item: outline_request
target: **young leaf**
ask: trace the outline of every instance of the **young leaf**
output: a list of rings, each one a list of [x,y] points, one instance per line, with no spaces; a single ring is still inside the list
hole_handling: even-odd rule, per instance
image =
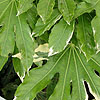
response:
[[[53,8],[55,4],[55,0],[39,0],[39,2],[37,6],[37,9],[38,13],[42,19],[43,22],[45,23],[50,17],[53,11]]]
[[[100,51],[100,37],[99,39],[100,35],[100,25],[99,21],[100,23],[100,18],[96,16],[92,21],[92,25],[93,33],[96,44],[97,50]]]
[[[87,96],[85,88],[84,81],[88,82],[89,88],[94,97],[98,100],[100,99],[100,78],[95,74],[94,70],[96,70],[100,72],[100,65],[96,62],[93,60],[92,60],[88,63],[86,59],[82,53],[72,44],[70,44],[70,45],[66,50],[59,54],[51,57],[47,64],[40,68],[37,68],[30,71],[29,76],[26,76],[25,80],[24,81],[18,88],[15,95],[16,96],[16,100],[32,100],[36,95],[39,91],[46,87],[49,82],[52,78],[55,73],[59,73],[59,80],[55,88],[53,93],[50,97],[49,100],[83,100],[87,99]],[[96,55],[99,56],[100,56],[100,54]],[[71,85],[72,83],[72,87],[71,89]]]
[[[56,54],[64,50],[68,44],[71,39],[73,35],[74,29],[74,22],[72,22],[69,26],[63,18],[61,21],[60,19],[60,22],[54,26],[51,32],[49,39],[49,45],[50,49],[49,56]]]
[[[43,21],[39,18],[38,20],[34,30],[33,31],[33,35],[37,36],[41,36],[40,35],[44,34],[44,32],[48,30],[60,19],[62,15],[60,13],[57,9],[55,9],[52,14],[50,18],[49,18],[44,25]]]
[[[69,25],[74,15],[74,11],[76,7],[75,4],[76,3],[72,0],[58,0],[58,7],[63,16],[65,21],[66,21]]]
[[[18,6],[18,11],[17,15],[19,15],[25,12],[33,6],[33,4],[32,4],[34,0],[20,0]]]
[[[78,18],[77,33],[77,38],[80,40],[81,44],[81,48],[88,60],[89,59],[93,56],[93,53],[94,55],[96,51],[95,48],[95,44],[93,34],[91,23],[91,17],[89,15],[85,14],[86,15],[83,15]]]

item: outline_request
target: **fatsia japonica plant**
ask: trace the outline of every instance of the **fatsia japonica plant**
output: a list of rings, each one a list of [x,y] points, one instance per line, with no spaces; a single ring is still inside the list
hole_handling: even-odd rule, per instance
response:
[[[47,99],[50,100],[88,100],[88,95],[86,91],[85,81],[89,88],[90,93],[93,95],[96,100],[100,100],[100,75],[96,73],[100,73],[100,15],[100,0],[0,0],[0,71],[8,59],[9,58],[9,54],[12,55],[12,58],[15,71],[19,77],[22,82],[18,87],[15,93],[14,100],[34,100],[38,93],[44,89],[46,92],[46,88],[56,74],[58,78],[56,83],[52,90],[47,90],[51,92]],[[35,64],[38,67],[34,68],[31,66]]]

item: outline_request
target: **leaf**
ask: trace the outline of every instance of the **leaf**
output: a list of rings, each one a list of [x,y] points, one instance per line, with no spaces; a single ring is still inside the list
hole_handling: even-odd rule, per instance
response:
[[[88,60],[96,53],[95,44],[93,34],[91,23],[91,18],[88,14],[84,14],[86,15],[83,15],[78,18],[77,33],[77,38],[80,40],[81,44],[81,48]]]
[[[34,4],[33,7],[29,9],[26,13],[27,13],[27,19],[28,23],[32,30],[34,29],[37,19],[37,10]]]
[[[74,15],[74,11],[76,7],[75,4],[76,3],[72,0],[58,0],[58,7],[63,16],[65,21],[66,21],[69,25]]]
[[[88,3],[91,3],[91,0],[82,0]]]
[[[45,88],[52,78],[55,73],[59,73],[59,80],[54,90],[52,95],[50,96],[49,100],[83,100],[87,99],[87,94],[85,88],[84,81],[88,82],[89,88],[94,97],[98,100],[100,99],[100,77],[99,77],[95,74],[94,70],[96,70],[100,72],[100,66],[98,63],[91,59],[90,62],[87,62],[87,61],[83,54],[72,44],[70,44],[66,50],[65,50],[61,53],[57,55],[50,57],[50,59],[47,64],[42,67],[33,69],[30,71],[29,76],[26,76],[24,81],[18,88],[15,95],[16,96],[16,100],[33,100],[31,99],[35,98],[36,94],[44,88]],[[99,54],[95,56],[100,56],[100,54]],[[72,83],[72,87],[71,89],[71,85]]]
[[[26,19],[25,15],[26,14],[17,17],[19,18],[16,20],[18,24],[16,24],[16,33],[15,31],[16,35],[16,44],[20,53],[21,53],[21,62],[25,69],[28,71],[32,64],[33,60],[33,53],[34,55],[33,48],[34,50],[33,46],[33,42],[30,29],[29,28],[26,22],[25,17]]]
[[[14,69],[17,74],[20,78],[23,83],[23,79],[25,76],[25,69],[20,60],[21,59],[15,58],[13,58],[13,61]]]
[[[49,60],[47,59],[49,50],[47,42],[46,44],[39,45],[35,50],[35,53],[33,57],[34,58],[33,62],[35,63],[39,62],[43,60]]]
[[[41,36],[40,35],[44,34],[44,32],[48,30],[60,19],[62,15],[60,13],[57,9],[55,9],[52,14],[50,18],[46,21],[45,25],[40,18],[39,18],[35,27],[33,31],[33,35],[37,36]]]
[[[76,23],[72,22],[69,26],[64,20],[63,18],[61,21],[60,19],[60,22],[54,26],[51,32],[49,39],[49,47],[50,49],[49,56],[56,54],[64,50],[68,44],[71,39],[73,35],[74,29],[74,24]]]
[[[3,0],[5,1],[0,0],[0,25],[2,25],[2,29],[3,28],[1,32],[0,33],[0,52],[1,56],[6,56],[7,57],[9,53],[13,53],[14,49],[15,42],[14,39],[14,24],[15,20],[14,22],[14,18],[13,14],[14,16],[13,7],[13,1],[11,0]]]
[[[18,48],[16,46],[15,44],[14,55],[12,55],[13,59],[12,59],[15,72],[16,72],[22,82],[23,82],[23,78],[25,77],[25,73],[26,71],[24,67],[21,62],[21,53],[19,53]]]
[[[96,44],[97,50],[100,51],[100,37],[99,39],[100,35],[100,26],[99,21],[100,23],[100,18],[96,16],[92,21],[92,23],[91,21],[92,25],[93,33]]]
[[[0,56],[0,72],[7,61],[8,59],[9,58],[5,57]]]
[[[95,1],[95,5],[96,15],[100,17],[100,0],[96,0],[92,3],[94,4]]]
[[[90,13],[93,9],[92,5],[89,3],[83,2],[79,2],[81,3],[77,4],[77,8],[75,10],[75,14],[73,19],[74,19],[87,12],[88,13]]]
[[[99,11],[100,12],[99,4],[100,6],[100,0],[91,0],[91,3],[81,2],[78,4],[76,9],[75,10],[75,15],[73,19],[76,18],[81,15],[85,13],[89,13],[93,10],[96,10],[96,13],[99,17],[100,15]]]
[[[41,52],[48,53],[49,52],[48,43],[44,43],[46,44],[39,45],[35,50],[35,52]]]
[[[0,15],[1,13],[0,18],[0,25],[3,25],[3,30],[1,31],[0,38],[0,46],[1,56],[8,56],[9,53],[13,53],[15,44],[15,40],[16,42],[16,44],[20,53],[21,53],[21,62],[26,70],[28,70],[31,65],[32,65],[33,59],[32,54],[33,56],[33,41],[31,35],[31,31],[28,25],[27,26],[26,18],[26,14],[22,14],[22,15],[17,17],[16,15],[17,11],[17,4],[16,0],[8,0],[2,1],[0,0]]]
[[[17,15],[19,15],[25,12],[33,6],[33,4],[32,4],[34,0],[20,0],[19,3],[18,7],[18,11]]]
[[[38,13],[42,19],[42,20],[45,24],[46,22],[50,17],[53,11],[53,8],[55,4],[55,0],[39,0],[39,2],[37,6],[37,9]]]

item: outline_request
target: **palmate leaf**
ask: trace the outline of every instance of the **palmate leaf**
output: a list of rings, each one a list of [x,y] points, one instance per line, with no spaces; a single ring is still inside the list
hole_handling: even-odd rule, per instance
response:
[[[76,7],[75,2],[72,0],[58,0],[58,7],[63,16],[65,21],[66,21],[69,25],[74,15],[74,11]]]
[[[21,62],[23,65],[26,71],[27,70],[28,70],[31,65],[32,65],[33,59],[32,54],[33,56],[33,41],[31,37],[31,36],[30,32],[31,33],[30,29],[27,24],[26,22],[26,18],[25,15],[27,14],[22,14],[22,15],[17,17],[16,15],[18,10],[17,7],[17,5],[16,0],[6,0],[4,1],[0,0],[0,25],[2,25],[2,30],[0,34],[0,52],[1,50],[0,54],[3,56],[8,56],[9,53],[13,53],[14,49],[15,43],[16,42],[17,47],[19,51],[21,54]]]
[[[56,73],[59,73],[59,80],[55,88],[53,93],[50,97],[49,100],[85,100],[85,99],[87,100],[87,96],[85,88],[84,81],[88,82],[89,88],[91,92],[95,97],[98,100],[100,99],[100,77],[97,76],[94,71],[95,70],[99,72],[100,72],[100,64],[97,62],[99,61],[94,59],[100,58],[100,53],[95,56],[97,57],[92,58],[88,63],[84,55],[72,44],[70,44],[63,52],[54,56],[50,57],[50,58],[47,64],[42,67],[36,68],[31,70],[29,74],[29,76],[26,76],[24,81],[18,88],[15,95],[16,100],[33,100],[34,97],[35,99],[36,94],[44,88],[45,88],[52,78]]]
[[[39,2],[37,6],[37,9],[38,13],[42,19],[42,20],[44,23],[48,20],[46,19],[49,19],[53,11],[53,8],[55,4],[55,0],[39,0]]]
[[[51,33],[49,39],[49,45],[50,49],[49,56],[56,54],[64,50],[68,44],[71,39],[73,35],[74,29],[74,24],[75,26],[74,20],[69,26],[67,23],[64,19],[61,19],[59,23],[55,25],[51,31]]]
[[[80,40],[81,44],[81,49],[82,49],[84,53],[87,58],[88,59],[92,58],[90,57],[92,56],[96,53],[95,46],[95,44],[93,34],[91,23],[91,18],[89,14],[85,14],[83,15],[78,18],[77,31],[77,38]]]

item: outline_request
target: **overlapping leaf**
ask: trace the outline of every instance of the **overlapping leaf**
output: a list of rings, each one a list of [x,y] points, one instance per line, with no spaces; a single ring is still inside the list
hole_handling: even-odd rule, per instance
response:
[[[3,28],[1,32],[0,33],[0,54],[3,56],[8,56],[9,53],[13,53],[15,41],[14,40],[14,24],[15,20],[14,22],[14,16],[15,12],[13,10],[14,6],[13,5],[13,1],[11,0],[3,0],[5,1],[1,0],[0,1],[0,25],[2,25],[2,29]]]
[[[95,74],[95,70],[98,70],[96,71],[100,72],[100,65],[97,60],[94,59],[99,57],[100,59],[100,54],[99,54],[88,62],[87,61],[83,54],[79,52],[79,50],[72,44],[70,44],[66,50],[59,54],[51,57],[47,64],[40,68],[37,68],[30,71],[29,76],[26,76],[26,77],[23,83],[19,86],[15,95],[16,96],[16,100],[32,100],[36,95],[39,91],[46,87],[48,83],[49,83],[51,78],[52,78],[54,74],[59,73],[59,80],[55,88],[53,93],[50,97],[49,100],[85,100],[85,99],[87,100],[87,96],[85,88],[84,81],[85,81],[88,83],[90,91],[95,97],[98,100],[100,99],[100,77],[99,77]],[[72,84],[72,88],[71,86]]]
[[[21,53],[21,61],[26,70],[28,70],[28,68],[32,65],[33,59],[32,54],[33,56],[33,41],[31,37],[31,32],[26,22],[26,18],[24,13],[23,15],[17,17],[16,15],[18,10],[17,7],[17,5],[16,0],[6,0],[4,1],[0,0],[0,25],[2,25],[2,30],[0,36],[0,46],[1,52],[0,54],[3,56],[8,56],[9,53],[13,53],[15,44],[16,41],[16,44],[20,53]]]
[[[89,59],[90,59],[92,55],[96,53],[95,46],[95,44],[93,34],[91,23],[91,18],[88,14],[84,14],[86,15],[83,15],[78,18],[77,33],[77,37],[80,41],[81,43],[81,47],[84,53],[88,60]]]
[[[43,22],[45,23],[50,17],[53,11],[53,8],[55,4],[55,0],[39,0],[39,2],[37,6],[37,10],[39,14],[42,19]]]
[[[25,12],[33,6],[32,2],[35,0],[19,0],[18,11],[17,15],[19,15]]]
[[[34,4],[33,7],[26,12],[27,14],[27,18],[29,25],[31,28],[33,30],[35,26],[37,19],[37,10]]]
[[[57,9],[55,9],[52,14],[50,18],[49,18],[44,25],[43,21],[39,18],[37,22],[34,30],[33,31],[33,35],[38,36],[43,35],[41,34],[45,34],[43,33],[48,30],[60,19],[62,15],[60,13]]]
[[[66,20],[65,22],[63,18],[61,21],[60,19],[60,22],[54,26],[54,27],[51,32],[49,39],[49,43],[50,51],[49,56],[56,54],[60,52],[65,49],[73,35],[74,29],[74,24],[76,23],[72,22],[69,26],[66,22]]]
[[[71,21],[74,15],[74,11],[76,7],[75,4],[76,3],[72,0],[58,0],[58,7],[64,18],[67,23],[70,24]]]
[[[74,18],[76,18],[81,15],[85,13],[89,13],[93,10],[96,10],[96,13],[99,17],[100,15],[99,10],[100,12],[99,8],[100,10],[99,5],[100,7],[100,0],[91,0],[91,2],[89,3],[85,2],[81,2],[78,4],[76,10],[75,8],[75,13]]]

